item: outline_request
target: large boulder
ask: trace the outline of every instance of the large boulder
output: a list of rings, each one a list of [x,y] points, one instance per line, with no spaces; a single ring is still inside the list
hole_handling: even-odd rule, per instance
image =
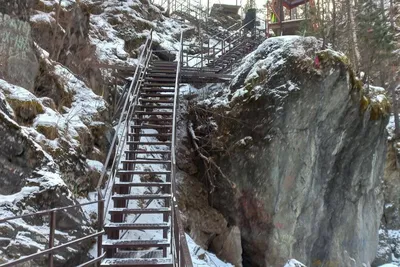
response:
[[[45,152],[28,136],[24,130],[4,113],[0,111],[0,168],[0,192],[1,196],[0,205],[0,214],[2,218],[12,217],[18,215],[31,213],[56,207],[60,207],[77,204],[67,186],[61,178],[59,169],[50,156]],[[45,248],[48,244],[49,220],[49,215],[41,215],[0,223],[1,244],[0,249],[0,263],[34,253]],[[93,231],[86,217],[80,208],[70,209],[71,210],[56,212],[56,227],[55,244],[61,244],[89,234]],[[92,240],[88,240],[66,250],[60,250],[55,259],[55,266],[76,266],[83,259],[87,259],[89,250]],[[25,266],[47,266],[46,259],[38,259]]]
[[[380,184],[385,160],[386,146],[385,127],[388,121],[389,104],[383,92],[371,90],[371,94],[367,95],[350,68],[347,58],[340,53],[322,49],[321,45],[315,38],[291,36],[267,39],[259,48],[244,59],[229,90],[223,95],[202,102],[192,109],[194,127],[200,146],[221,167],[221,172],[215,170],[211,197],[213,206],[222,213],[230,225],[239,226],[242,240],[244,266],[283,266],[288,259],[295,258],[309,266],[326,266],[334,263],[338,266],[369,266],[375,257],[378,241],[378,232],[383,205],[383,197]]]
[[[11,2],[5,3],[1,3],[5,1],[0,1],[0,35],[1,39],[0,48],[0,61],[2,62],[0,65],[0,79],[5,79],[13,83],[21,86],[29,90],[33,90],[35,78],[38,72],[39,64],[35,52],[29,23],[23,20],[29,13],[29,9],[25,5],[24,1],[18,1],[14,4],[10,4]]]

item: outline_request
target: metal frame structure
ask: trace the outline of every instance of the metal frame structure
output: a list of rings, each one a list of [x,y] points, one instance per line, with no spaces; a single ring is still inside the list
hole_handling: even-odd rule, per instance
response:
[[[136,160],[136,156],[127,156],[127,160],[122,160],[127,145],[133,150],[139,147],[128,139],[136,134],[129,133],[134,116],[138,113],[136,109],[140,106],[139,102],[143,94],[142,89],[153,54],[152,45],[152,30],[143,46],[130,86],[126,89],[118,103],[117,110],[118,122],[116,126],[116,132],[111,143],[111,149],[107,155],[97,187],[97,200],[92,202],[56,208],[29,214],[0,219],[0,223],[5,223],[13,220],[42,215],[50,216],[48,249],[0,265],[0,267],[13,266],[48,255],[48,267],[54,267],[54,253],[59,250],[97,237],[97,257],[79,265],[81,267],[94,264],[98,266],[115,253],[115,248],[104,247],[103,235],[107,234],[110,239],[117,240],[123,238],[126,232],[118,229],[114,230],[107,230],[105,216],[108,211],[113,193],[130,195],[131,189],[121,189],[115,185],[121,162],[124,170],[129,170]],[[222,39],[217,35],[210,38],[200,49],[201,53],[197,55],[190,55],[184,51],[190,51],[183,44],[183,31],[180,36],[180,45],[176,62],[171,62],[166,65],[162,64],[160,66],[168,67],[167,72],[175,76],[173,94],[171,156],[171,176],[167,180],[171,185],[171,198],[165,202],[171,209],[169,218],[164,216],[164,220],[170,220],[170,251],[174,267],[193,267],[182,223],[179,214],[179,209],[176,198],[176,129],[179,104],[179,87],[182,82],[197,81],[201,83],[207,82],[218,82],[232,77],[219,73],[231,68],[234,62],[240,59],[247,53],[249,43],[260,37],[258,32],[245,30],[247,25],[255,21],[251,21]],[[96,233],[62,244],[55,246],[54,239],[56,227],[56,213],[93,204],[97,204],[98,221]],[[112,221],[122,222],[126,216],[122,214],[112,215]],[[114,200],[114,207],[123,207],[127,204],[126,200]],[[119,174],[119,182],[131,183],[130,177]],[[151,204],[152,198],[144,204],[146,209]],[[137,214],[132,223],[134,224],[141,214]],[[216,44],[210,46],[211,40],[218,40]],[[163,248],[163,256],[167,256],[167,250]],[[165,230],[162,236],[167,237]],[[110,169],[106,168],[112,163]]]
[[[33,260],[43,257],[44,255],[48,255],[48,266],[53,267],[54,263],[53,254],[59,250],[97,237],[97,249],[98,253],[97,257],[81,264],[78,267],[88,266],[93,264],[99,266],[102,260],[107,257],[107,249],[104,253],[102,248],[105,220],[105,213],[107,212],[113,189],[112,185],[115,181],[118,167],[121,162],[124,147],[126,143],[131,119],[138,104],[139,94],[139,90],[150,59],[152,54],[151,46],[152,42],[152,33],[150,33],[141,53],[135,73],[126,96],[120,104],[120,115],[111,147],[116,149],[110,149],[97,187],[98,197],[97,201],[40,211],[35,213],[16,216],[0,219],[0,223],[5,223],[17,219],[21,219],[36,216],[50,216],[50,230],[49,235],[48,248],[44,250],[0,265],[0,267],[7,267]],[[175,196],[176,194],[176,185],[175,181],[176,171],[176,120],[178,104],[179,88],[183,55],[183,42],[181,33],[181,48],[179,52],[178,65],[176,74],[173,118],[172,167],[172,193],[171,240],[171,252],[173,260],[173,265],[178,267],[192,267],[192,263],[182,223],[178,211],[178,207]],[[87,236],[60,245],[54,246],[54,239],[56,227],[56,213],[93,204],[97,204],[98,210],[98,223],[96,232]],[[104,180],[108,174],[109,178],[103,192],[102,187]],[[113,162],[110,170],[106,169],[112,158]]]

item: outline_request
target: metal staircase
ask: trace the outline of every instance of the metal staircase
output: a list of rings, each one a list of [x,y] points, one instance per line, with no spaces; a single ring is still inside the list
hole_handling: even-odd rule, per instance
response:
[[[177,105],[179,90],[182,53],[181,49],[178,62],[166,62],[152,60],[152,41],[151,36],[146,43],[124,108],[125,112],[121,112],[127,131],[119,147],[119,152],[123,152],[113,168],[116,177],[111,177],[113,192],[111,196],[113,207],[108,210],[110,214],[110,221],[103,226],[108,238],[102,242],[102,249],[106,251],[105,257],[100,266],[191,266],[191,262],[187,247],[186,240],[182,242],[182,234],[176,226],[178,218],[174,197],[175,191],[175,132]],[[142,238],[140,232],[151,232],[151,238]],[[171,70],[166,73],[165,68]],[[127,102],[130,108],[126,108]],[[183,265],[178,264],[183,261]]]
[[[207,21],[208,13],[209,15],[209,10],[203,6],[201,0],[160,0],[154,2],[158,4],[165,9],[170,16],[175,14],[189,21],[194,24],[197,23],[201,23]]]
[[[145,45],[129,92],[125,94],[125,104],[120,113],[120,124],[124,124],[123,131],[127,133],[123,135],[117,149],[117,155],[111,171],[110,184],[113,193],[104,198],[112,200],[112,208],[108,209],[110,216],[110,221],[103,226],[108,238],[102,242],[102,249],[107,253],[100,266],[191,266],[191,262],[184,233],[180,221],[174,196],[176,192],[175,183],[175,171],[176,165],[175,154],[176,116],[178,105],[179,88],[181,80],[193,83],[206,81],[211,82],[226,76],[216,73],[224,69],[227,65],[240,58],[250,47],[249,38],[252,36],[240,30],[227,39],[222,41],[220,49],[212,48],[213,52],[206,55],[196,55],[200,62],[191,67],[189,63],[191,59],[186,53],[186,62],[183,52],[183,45],[182,34],[179,54],[177,62],[170,62],[154,60],[151,34]]]
[[[201,51],[206,51],[205,53],[194,57],[187,60],[189,66],[192,59],[198,59],[196,64],[190,65],[193,67],[201,68],[205,67],[214,69],[218,73],[223,73],[232,69],[233,65],[236,63],[246,55],[251,52],[264,40],[264,36],[260,32],[255,29],[249,31],[246,27],[255,21],[251,21],[249,22],[222,39],[217,39],[217,41],[214,45],[210,46],[211,41],[215,38],[212,37],[204,43],[208,44],[202,46]]]
[[[175,155],[177,115],[180,83],[212,83],[221,82],[231,79],[230,75],[218,73],[227,69],[227,64],[242,57],[250,39],[243,34],[228,36],[235,39],[225,39],[220,42],[221,46],[209,48],[207,53],[193,56],[184,53],[183,38],[181,32],[180,45],[176,62],[156,61],[152,48],[152,31],[143,47],[130,87],[123,93],[117,109],[118,122],[115,128],[116,132],[111,144],[112,148],[108,154],[98,186],[98,197],[96,201],[0,219],[0,224],[18,219],[38,216],[49,216],[49,243],[48,248],[6,263],[0,264],[0,267],[7,267],[48,256],[49,266],[54,266],[54,255],[62,249],[97,238],[97,257],[78,266],[137,266],[192,267],[192,261],[176,200],[176,160]],[[56,213],[76,209],[97,203],[98,211],[97,231],[90,235],[55,246]],[[103,184],[107,177],[107,184]]]

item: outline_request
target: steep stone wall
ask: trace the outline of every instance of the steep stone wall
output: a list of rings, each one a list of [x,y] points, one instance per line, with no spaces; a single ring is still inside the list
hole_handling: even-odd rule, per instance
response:
[[[322,51],[319,43],[315,38],[284,37],[267,40],[253,53],[244,60],[231,86],[231,90],[223,95],[200,102],[192,111],[195,131],[198,136],[203,136],[200,146],[207,149],[208,153],[218,164],[227,179],[218,174],[211,194],[213,206],[222,213],[230,225],[235,225],[240,228],[243,250],[244,266],[283,266],[288,259],[295,258],[309,266],[371,266],[377,247],[379,226],[383,205],[383,197],[380,185],[385,161],[386,145],[385,127],[388,120],[388,105],[384,95],[380,97],[365,95],[361,85],[356,81],[344,55],[331,51]]]
[[[0,3],[0,61],[2,62],[0,65],[0,79],[5,79],[17,85],[19,85],[29,90],[33,90],[35,79],[38,72],[39,66],[35,52],[31,32],[31,28],[29,24],[26,20],[30,12],[32,4],[28,1],[15,1],[17,2]]]

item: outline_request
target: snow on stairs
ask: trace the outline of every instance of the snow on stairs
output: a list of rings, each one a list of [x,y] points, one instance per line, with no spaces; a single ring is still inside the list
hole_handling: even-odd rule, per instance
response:
[[[138,258],[134,259],[130,258],[110,258],[104,260],[101,266],[151,266],[168,267],[173,266],[172,259],[156,258]]]
[[[150,63],[139,90],[139,103],[136,107],[129,130],[124,153],[125,158],[121,161],[123,168],[117,171],[118,179],[114,182],[113,189],[114,193],[112,197],[114,207],[109,209],[111,220],[104,226],[107,236],[102,245],[106,252],[106,256],[100,266],[158,266],[169,267],[173,266],[171,251],[171,189],[171,151],[173,103],[176,71],[177,65],[173,62],[159,62],[155,61]],[[134,232],[148,232],[156,231],[149,240],[139,238]],[[140,256],[140,251],[150,250],[151,257]],[[138,216],[142,217],[151,218],[138,222]],[[132,216],[137,219],[132,223]],[[134,234],[124,234],[128,232]]]

